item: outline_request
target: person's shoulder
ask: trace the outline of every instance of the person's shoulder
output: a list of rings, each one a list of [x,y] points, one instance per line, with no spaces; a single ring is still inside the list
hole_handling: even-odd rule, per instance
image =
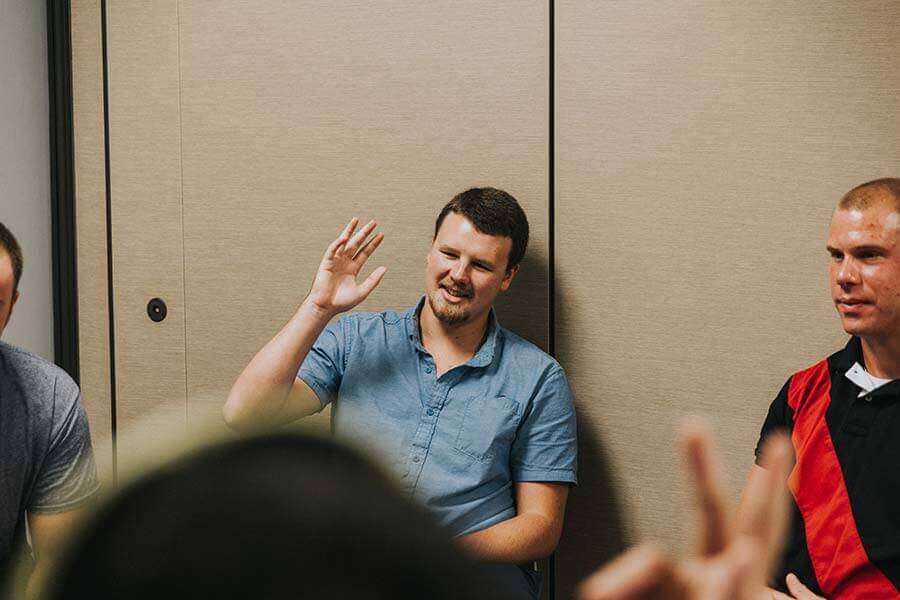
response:
[[[379,312],[370,311],[368,312],[355,312],[346,314],[341,317],[341,320],[351,327],[392,326],[400,323],[410,317],[407,313],[391,309],[387,309]]]
[[[542,373],[547,376],[556,375],[565,377],[565,371],[556,359],[532,342],[510,330],[500,326],[498,334],[503,337],[503,350],[506,360],[512,360],[521,365],[525,365],[536,373]]]
[[[839,368],[842,364],[847,363],[847,368],[852,365],[853,359],[853,339],[848,344],[848,345],[792,373],[788,380],[803,379],[830,372],[832,370]]]
[[[19,397],[24,404],[31,407],[27,414],[37,417],[55,419],[54,415],[64,415],[74,408],[80,397],[78,385],[63,369],[46,359],[16,346],[0,341],[0,378],[3,390],[0,394],[7,392],[14,397]]]
[[[70,390],[77,391],[78,387],[72,378],[61,368],[52,362],[40,356],[19,347],[0,341],[0,354],[3,358],[4,368],[8,374],[16,377],[23,385],[37,387],[52,386],[63,392]]]

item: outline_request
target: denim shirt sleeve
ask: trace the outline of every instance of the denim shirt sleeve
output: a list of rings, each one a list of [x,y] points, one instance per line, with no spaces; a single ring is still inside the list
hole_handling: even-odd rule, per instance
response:
[[[346,316],[326,327],[317,339],[304,360],[298,372],[297,377],[304,381],[317,395],[323,408],[329,403],[335,400],[340,386],[346,363],[345,358],[347,350],[346,337],[344,331]]]
[[[543,381],[535,393],[514,441],[511,454],[512,481],[539,481],[577,483],[577,452],[576,423],[573,399],[564,372],[558,366]]]

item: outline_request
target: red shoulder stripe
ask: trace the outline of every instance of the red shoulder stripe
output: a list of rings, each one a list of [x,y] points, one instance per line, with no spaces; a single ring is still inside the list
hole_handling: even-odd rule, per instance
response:
[[[823,361],[793,376],[788,390],[788,403],[794,413],[792,439],[797,461],[789,479],[789,486],[804,521],[808,551],[819,586],[828,598],[897,598],[897,591],[884,574],[871,564],[860,539],[853,515],[847,489],[826,421],[825,414],[830,402],[831,381],[827,361]]]

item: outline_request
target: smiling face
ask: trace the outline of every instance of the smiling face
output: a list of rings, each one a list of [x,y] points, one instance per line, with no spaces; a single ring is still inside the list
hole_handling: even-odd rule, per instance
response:
[[[507,264],[513,241],[509,237],[489,235],[479,232],[467,218],[457,213],[450,212],[445,218],[438,231],[426,260],[426,293],[430,309],[438,319],[449,326],[473,321],[487,314],[499,292],[507,290],[519,266],[507,269]]]
[[[830,276],[832,296],[846,333],[873,339],[900,335],[900,248],[897,243],[900,232],[900,216],[889,196],[864,208],[837,209],[834,213],[829,231],[828,250],[832,257]]]

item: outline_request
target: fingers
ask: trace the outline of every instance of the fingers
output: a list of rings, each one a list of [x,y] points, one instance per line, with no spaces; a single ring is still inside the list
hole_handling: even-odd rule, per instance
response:
[[[380,266],[362,282],[359,287],[364,299],[378,286],[386,272],[386,267]]]
[[[769,437],[762,449],[761,458],[761,465],[771,473],[771,481],[768,491],[769,502],[766,535],[764,542],[768,558],[767,565],[767,573],[773,568],[781,553],[788,527],[790,504],[787,482],[793,465],[793,448],[789,437],[785,434],[776,434]]]
[[[734,577],[732,592],[733,596],[724,596],[738,598],[745,600],[758,600],[762,591],[763,595],[766,569],[763,545],[753,538],[738,537],[730,545],[726,553],[726,560],[732,565]]]
[[[626,600],[652,598],[667,598],[676,597],[678,588],[674,565],[657,547],[650,545],[643,545],[632,549],[621,555],[590,576],[580,584],[576,596],[580,600]]]
[[[765,564],[768,572],[778,559],[788,523],[789,499],[787,492],[787,481],[792,462],[793,451],[787,435],[777,434],[768,437],[760,454],[759,464],[753,467],[743,494],[740,511],[735,520],[735,530],[756,540],[761,544],[765,554]]]
[[[325,258],[330,259],[334,257],[340,249],[350,238],[357,226],[359,221],[356,217],[353,217],[345,227],[340,236],[331,243],[326,249]]]
[[[701,556],[711,556],[722,551],[728,542],[726,508],[726,504],[719,477],[718,466],[712,452],[712,442],[710,434],[704,422],[699,419],[691,419],[683,424],[681,428],[682,444],[688,460],[690,471],[695,483],[700,523],[699,552]]]
[[[823,600],[825,599],[809,590],[792,572],[786,576],[786,584],[793,597],[799,600]]]
[[[359,250],[354,258],[354,260],[358,262],[360,266],[364,265],[369,257],[380,245],[384,238],[384,233],[378,233],[367,241]]]
[[[372,219],[361,229],[352,236],[346,243],[341,251],[343,254],[349,258],[354,258],[360,247],[374,230],[376,226],[376,222]]]

